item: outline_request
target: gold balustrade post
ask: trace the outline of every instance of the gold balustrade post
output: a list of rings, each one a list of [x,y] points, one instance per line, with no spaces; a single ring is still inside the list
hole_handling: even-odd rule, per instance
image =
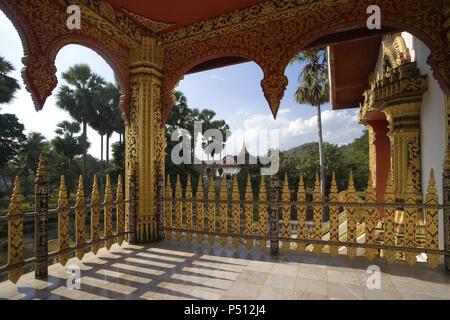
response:
[[[17,283],[22,273],[23,251],[23,213],[21,205],[22,197],[20,187],[20,181],[18,176],[16,176],[13,190],[8,209],[8,263],[7,261],[8,266],[14,266],[9,272],[8,278],[12,283]]]
[[[118,178],[116,194],[116,233],[118,236],[118,242],[119,246],[121,246],[124,240],[125,224],[125,209],[124,196],[122,182],[122,176],[120,175],[119,174]]]
[[[220,195],[220,229],[221,233],[226,234],[228,233],[228,190],[227,185],[226,176],[224,175],[221,180]],[[222,235],[220,241],[222,246],[225,247],[228,241],[228,237],[224,235]]]
[[[36,214],[35,219],[35,255],[36,259],[35,268],[35,279],[46,279],[48,276],[48,199],[49,195],[46,165],[46,159],[43,153],[40,153],[39,162],[35,182],[35,210]]]
[[[431,208],[427,208],[425,211],[426,235],[426,248],[438,250],[439,248],[439,228],[438,213],[438,209]],[[431,168],[429,181],[425,200],[425,204],[430,205],[438,205],[439,203],[435,181],[435,177],[434,170]],[[440,254],[427,254],[427,261],[429,265],[433,268],[437,268],[439,264]]]
[[[113,200],[111,184],[110,177],[108,174],[106,177],[106,182],[104,200],[104,231],[105,245],[107,250],[111,250],[110,249],[112,245],[112,238],[111,238],[113,234],[112,231],[112,204]]]
[[[291,235],[291,216],[290,193],[288,179],[287,174],[285,174],[283,186],[281,196],[281,201],[283,202],[281,205],[281,211],[282,221],[281,232],[282,238],[290,239]],[[290,249],[290,240],[283,240],[281,250],[284,252],[288,252]]]
[[[160,170],[156,170],[158,171],[157,182],[157,213],[156,213],[153,231],[155,235],[155,239],[153,240],[160,240],[164,239],[164,233],[163,229],[164,223],[164,195],[165,191],[164,186],[164,175],[161,174]]]
[[[410,248],[417,248],[417,235],[418,209],[409,207],[404,209],[404,246]],[[418,196],[418,192],[410,175],[409,174],[407,187],[405,195],[405,203],[410,205],[417,204]],[[417,253],[413,252],[406,252],[405,256],[407,261],[409,265],[413,266],[417,261]]]
[[[181,186],[180,177],[178,174],[177,177],[175,191],[175,227],[180,230],[183,226],[182,222],[183,214],[183,202]],[[182,232],[178,229],[175,233],[176,240],[179,241],[181,240]]]
[[[262,175],[260,184],[259,193],[259,202],[258,206],[259,220],[259,235],[261,238],[259,241],[259,246],[261,250],[265,250],[267,246],[267,240],[262,238],[267,236],[268,222],[267,208],[267,204],[263,203],[263,202],[267,201],[267,192],[265,184],[265,176]],[[239,193],[237,190],[237,194],[239,198]],[[238,205],[238,211],[240,208]],[[236,187],[237,189],[237,182]]]
[[[61,176],[58,203],[58,208],[57,206],[58,214],[58,237],[59,251],[62,252],[70,248],[69,235],[69,215],[70,211],[68,195],[67,193],[64,176]],[[59,263],[63,266],[65,266],[69,258],[69,253],[60,253],[59,258]]]
[[[323,228],[323,197],[321,189],[321,185],[318,172],[316,172],[314,192],[313,195],[313,202],[315,203],[313,206],[313,240],[322,240]],[[318,256],[321,254],[324,246],[321,244],[314,244],[313,249],[314,254]]]
[[[253,236],[254,231],[253,228],[253,194],[250,176],[248,173],[247,178],[245,191],[245,195],[244,200],[245,198],[244,210],[245,220],[244,235],[249,236]],[[246,238],[246,241],[245,239],[247,249],[250,250],[252,249],[254,240],[251,238]]]
[[[443,175],[442,180],[443,178],[443,202],[445,206],[444,211],[444,217],[443,221],[444,225],[444,264],[447,272],[450,272],[450,146],[447,146],[447,150],[445,158]],[[447,103],[450,105],[450,102]],[[447,99],[450,100],[450,98]]]
[[[185,202],[186,229],[188,230],[186,236],[187,242],[190,243],[192,242],[193,228],[193,196],[191,182],[190,175],[188,175],[187,180],[185,196],[186,201]]]
[[[83,178],[81,175],[79,178],[77,194],[76,193],[75,214],[75,223],[76,245],[77,247],[86,244],[85,226],[85,222],[86,210],[84,188]],[[80,261],[84,256],[85,252],[85,248],[79,248],[76,252],[76,256]]]
[[[269,233],[271,240],[270,239],[271,254],[277,255],[279,252],[278,229],[278,206],[274,203],[279,201],[279,182],[278,177],[275,173],[275,175],[271,175],[270,180],[270,201],[272,202],[270,206],[269,227]]]
[[[126,215],[129,218],[125,220],[128,227],[128,242],[131,244],[135,244],[137,241],[136,214],[137,207],[136,186],[136,180],[135,171],[132,165],[128,172],[128,186],[127,190],[129,202],[128,205]]]
[[[330,223],[329,221],[330,227],[330,241],[335,242],[339,242],[339,206],[332,204],[339,201],[338,196],[338,191],[335,172],[333,172],[329,197],[330,207],[329,206]],[[330,256],[337,256],[339,252],[339,246],[332,245],[330,248]]]
[[[390,246],[394,246],[396,241],[394,232],[395,228],[394,221],[395,223],[395,208],[390,207],[386,207],[384,211],[384,233],[383,237],[385,245]],[[393,180],[392,174],[390,174],[387,183],[386,190],[384,196],[384,203],[387,205],[395,203],[395,193],[393,185],[394,181]],[[386,250],[385,256],[387,261],[390,263],[394,262],[396,258],[396,251],[390,250]]]
[[[172,228],[173,213],[172,209],[173,209],[172,203],[173,197],[172,189],[170,181],[170,176],[167,176],[165,186],[165,199],[166,197],[164,204],[164,215],[165,227],[168,228]],[[165,229],[165,235],[166,239],[170,240],[171,239],[173,235],[173,230],[169,230]]]
[[[347,214],[347,242],[357,243],[357,219],[356,215],[357,215],[356,208],[352,207],[343,207]],[[357,199],[352,170],[350,173],[348,186],[347,193],[347,197],[346,201],[350,203],[357,203]],[[347,254],[350,259],[356,258],[356,247],[347,247]]]
[[[213,177],[211,177],[209,182],[208,185],[208,204],[207,206],[208,210],[207,214],[208,226],[208,231],[211,232],[215,232],[216,230],[216,217],[215,219],[216,211],[216,206],[215,185],[215,181]],[[208,237],[208,240],[211,246],[214,245],[215,241],[215,235],[211,233]]]
[[[98,254],[97,253],[100,247],[99,238],[100,240],[100,195],[97,176],[95,175],[93,180],[93,184],[91,198],[91,209],[90,207],[91,215],[91,240],[92,242],[91,249],[94,254]]]
[[[377,209],[373,207],[367,207],[365,210],[365,242],[370,245],[375,245],[376,243],[375,232],[375,228],[378,222],[378,216],[379,214]],[[372,205],[376,203],[376,196],[375,189],[373,183],[372,174],[369,174],[368,186],[366,191],[365,202],[368,206]],[[371,261],[376,257],[378,253],[378,249],[369,248],[365,248],[365,254],[368,260]]]
[[[239,203],[237,203],[240,199],[239,186],[238,188],[237,176],[235,175],[233,176],[232,193],[232,198],[233,202],[232,207],[232,215],[233,241],[233,245],[236,249],[240,244],[240,242],[241,236],[240,238],[241,230],[241,207]]]
[[[200,175],[198,179],[198,186],[196,194],[196,226],[195,230],[197,230],[197,234],[196,239],[199,244],[203,243],[204,238],[203,233],[205,230],[204,222],[205,218],[204,213],[204,196],[203,181],[203,177]]]

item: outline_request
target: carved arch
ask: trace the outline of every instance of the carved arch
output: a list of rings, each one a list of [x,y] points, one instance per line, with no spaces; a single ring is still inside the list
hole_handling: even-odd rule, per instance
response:
[[[382,25],[389,26],[408,31],[420,38],[432,50],[428,61],[432,68],[435,76],[445,92],[450,93],[450,61],[449,38],[450,0],[349,0],[345,2],[322,0],[309,1],[305,0],[280,2],[265,2],[250,8],[222,16],[183,28],[161,38],[166,47],[164,66],[166,75],[166,83],[173,83],[178,69],[182,69],[196,56],[203,56],[216,49],[226,50],[230,48],[251,52],[254,58],[263,69],[265,78],[261,85],[275,117],[287,83],[284,73],[285,68],[294,54],[321,37],[341,31],[356,28],[366,27],[366,10],[369,5],[380,5],[382,14]],[[166,95],[163,99],[163,109],[170,109],[170,101]],[[164,85],[163,92],[172,89]]]
[[[97,52],[108,62],[119,78],[122,92],[121,107],[123,117],[126,122],[129,115],[129,67],[129,48],[96,25],[85,19],[80,30],[69,30],[66,26],[66,10],[62,1],[39,0],[21,1],[4,0],[0,2],[0,8],[12,22],[19,34],[23,43],[24,51],[22,76],[25,84],[25,88],[29,91],[37,111],[42,109],[46,100],[52,93],[57,84],[55,61],[56,56],[60,49],[68,44],[77,44],[85,46]]]
[[[60,38],[52,44],[49,50],[49,60],[55,62],[57,55],[65,46],[73,44],[82,46],[94,51],[103,58],[113,71],[119,82],[121,93],[120,104],[120,108],[124,121],[127,122],[128,120],[127,116],[128,112],[127,100],[129,95],[129,77],[128,68],[124,69],[115,58],[110,50],[105,50],[104,46],[100,46],[97,40],[89,37],[78,35],[68,35]]]
[[[176,70],[176,72],[169,76],[166,73],[163,82],[162,101],[166,103],[162,110],[161,125],[165,124],[169,118],[173,103],[172,92],[175,87],[191,69],[200,64],[217,58],[228,57],[238,57],[246,59],[257,64],[264,73],[264,70],[254,54],[245,50],[242,50],[238,48],[231,48],[225,49],[222,48],[218,49],[212,50],[201,56],[195,56],[188,62]]]

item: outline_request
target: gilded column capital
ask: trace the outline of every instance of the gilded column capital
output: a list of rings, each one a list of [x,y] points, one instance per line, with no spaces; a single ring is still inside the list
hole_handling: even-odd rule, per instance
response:
[[[156,38],[145,36],[142,40],[142,45],[138,47],[131,50],[130,59],[130,72],[132,77],[153,75],[158,78],[162,78],[163,66],[163,57],[164,51],[162,47],[158,43]]]

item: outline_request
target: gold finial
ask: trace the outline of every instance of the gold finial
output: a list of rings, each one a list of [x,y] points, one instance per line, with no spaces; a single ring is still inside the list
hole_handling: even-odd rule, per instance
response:
[[[321,193],[321,188],[319,174],[316,170],[315,178],[315,182],[314,193],[318,194]]]
[[[8,209],[8,214],[11,215],[15,215],[21,213],[20,204],[22,200],[20,184],[20,180],[18,176],[16,176],[14,185],[12,195],[10,199],[10,203]]]
[[[393,194],[394,192],[394,188],[393,183],[394,185],[392,172],[390,172],[387,180],[386,190],[385,193],[388,194]]]
[[[232,199],[236,201],[240,199],[239,193],[239,189],[237,180],[237,176],[235,174],[233,177],[232,194]]]
[[[41,152],[39,156],[39,160],[37,172],[37,177],[41,177],[46,175],[46,158],[44,154],[44,153]]]
[[[122,190],[122,177],[119,173],[118,179],[118,183],[117,188],[118,190]]]
[[[19,202],[21,201],[21,197],[20,193],[21,193],[20,181],[19,176],[16,176],[15,179],[12,196],[11,198],[11,202]]]
[[[67,207],[68,205],[68,199],[64,175],[61,175],[60,180],[60,186],[58,204],[58,208]]]
[[[303,175],[300,175],[298,190],[297,195],[297,201],[306,201],[306,193],[304,181]]]
[[[167,189],[171,190],[171,186],[170,177],[171,176],[167,175],[166,182],[166,191]]]
[[[181,176],[177,175],[176,184],[176,196],[177,200],[180,200],[181,202],[182,195],[181,186],[180,177]]]
[[[375,189],[374,188],[372,175],[370,172],[369,175],[368,180],[367,193],[371,193],[375,192]]]
[[[266,189],[264,176],[261,176],[260,188],[259,193],[259,200],[262,201],[266,201],[267,199],[267,193]]]
[[[192,188],[191,183],[190,174],[188,174],[186,188],[186,199],[188,200],[192,200]]]
[[[351,169],[349,176],[348,191],[349,192],[351,193],[356,192],[354,182],[353,173]]]
[[[197,192],[196,195],[196,199],[201,200],[203,200],[204,195],[203,188],[203,179],[201,175],[199,175],[198,182]]]
[[[226,180],[226,177],[223,177],[221,183],[221,187],[220,192],[221,200],[227,200],[228,196]]]
[[[334,171],[332,173],[332,179],[331,184],[330,193],[335,194],[339,193],[338,192],[337,184],[336,179],[336,175]]]
[[[67,190],[66,191],[65,176],[63,175],[61,175],[60,180],[60,192],[63,191],[61,192],[66,192]]]
[[[427,193],[432,194],[436,194],[437,192],[435,178],[434,169],[431,169],[430,172],[429,181],[427,191]]]
[[[92,194],[91,198],[91,202],[93,203],[99,199],[99,190],[98,186],[97,175],[94,175],[93,182]]]
[[[80,175],[79,178],[77,194],[77,198],[83,198],[84,200],[84,190],[83,181],[83,177],[84,176]]]
[[[247,201],[251,201],[253,200],[252,193],[252,187],[251,182],[250,175],[248,172],[247,176],[246,187],[245,196],[245,200]]]
[[[282,201],[290,201],[290,194],[288,178],[287,174],[286,172],[284,179],[283,187],[282,192]]]
[[[212,177],[210,177],[208,183],[208,199],[211,200],[215,199],[215,193],[214,182],[214,178]]]

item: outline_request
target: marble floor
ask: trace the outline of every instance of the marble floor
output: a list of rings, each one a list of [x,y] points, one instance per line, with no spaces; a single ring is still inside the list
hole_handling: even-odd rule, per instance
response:
[[[442,265],[434,271],[422,263],[412,268],[401,262],[390,265],[379,259],[370,263],[362,256],[350,261],[345,255],[332,258],[325,256],[318,257],[308,254],[302,256],[292,253],[272,257],[269,252],[248,251],[244,248],[237,249],[226,247],[180,243],[168,240],[143,246],[125,244],[121,247],[114,245],[109,252],[102,248],[96,257],[91,252],[85,256],[81,262],[74,258],[65,266],[80,267],[80,289],[69,289],[67,283],[74,284],[67,269],[58,264],[49,267],[48,281],[36,280],[33,273],[23,275],[16,286],[8,281],[0,283],[0,299],[200,299],[237,299],[241,300],[268,299],[411,299],[419,300],[430,299],[450,299],[450,274],[445,272]],[[379,288],[370,290],[367,284],[369,275],[366,270],[371,264],[380,267]]]

